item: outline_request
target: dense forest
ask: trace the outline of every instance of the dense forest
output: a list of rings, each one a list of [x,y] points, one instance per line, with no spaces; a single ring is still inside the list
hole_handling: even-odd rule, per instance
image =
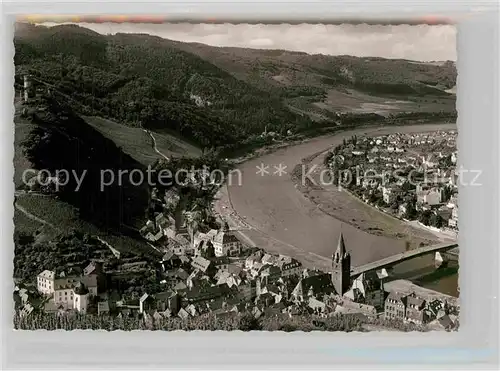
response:
[[[266,128],[280,132],[308,123],[308,119],[291,113],[281,102],[280,97],[255,88],[233,77],[228,73],[190,53],[163,45],[162,39],[143,35],[127,35],[103,36],[77,26],[57,26],[49,29],[39,26],[29,32],[22,33],[15,38],[15,60],[20,84],[21,71],[29,71],[35,82],[43,87],[50,86],[72,98],[71,103],[78,101],[74,108],[85,113],[105,116],[130,124],[158,130],[169,130],[178,133],[203,147],[216,147],[228,144],[235,144],[254,133],[260,133]],[[199,97],[206,104],[193,102],[192,95]]]
[[[16,82],[21,86],[23,73],[31,73],[34,83],[43,90],[49,88],[63,95],[78,113],[107,117],[126,124],[177,134],[203,148],[222,147],[226,154],[246,146],[255,147],[264,144],[259,136],[265,129],[284,135],[290,130],[294,133],[309,131],[317,125],[307,114],[290,110],[285,104],[286,100],[308,105],[324,99],[329,88],[353,88],[383,95],[429,95],[438,97],[448,95],[440,88],[450,88],[456,83],[456,70],[454,65],[449,63],[442,66],[424,65],[406,61],[375,58],[363,59],[345,56],[336,57],[298,53],[231,48],[217,48],[199,44],[182,43],[142,34],[103,35],[75,25],[63,25],[50,28],[18,23],[15,36],[15,48]],[[318,125],[325,127],[336,125],[333,114],[326,111],[326,120]],[[284,77],[289,82],[278,85],[273,75]]]
[[[62,169],[68,172],[59,176],[57,181],[60,185],[56,189],[58,197],[78,208],[81,218],[107,228],[115,229],[123,224],[134,225],[135,221],[145,219],[145,209],[149,197],[148,184],[131,184],[131,177],[116,178],[120,171],[129,172],[136,169],[145,172],[145,167],[124,152],[112,141],[90,126],[67,105],[56,99],[49,97],[38,102],[38,111],[32,113],[32,121],[37,124],[22,144],[25,156],[36,169],[43,169],[54,177]],[[110,176],[105,179],[103,171]]]

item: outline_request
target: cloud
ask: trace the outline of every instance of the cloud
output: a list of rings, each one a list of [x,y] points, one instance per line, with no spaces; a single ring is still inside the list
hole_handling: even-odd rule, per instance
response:
[[[257,47],[261,48],[266,47],[274,47],[274,41],[268,38],[259,38],[257,39],[253,39],[249,40],[249,46],[252,47]]]
[[[456,28],[451,25],[352,25],[348,24],[340,25],[305,24],[292,25],[288,24],[189,24],[133,24],[121,23],[87,24],[79,24],[103,34],[120,32],[127,33],[146,33],[174,40],[189,42],[197,42],[215,46],[226,46],[270,49],[282,49],[305,52],[311,54],[349,55],[407,59],[425,61],[456,60]]]

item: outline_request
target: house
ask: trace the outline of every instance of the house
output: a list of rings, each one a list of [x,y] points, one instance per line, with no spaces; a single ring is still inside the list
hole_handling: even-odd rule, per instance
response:
[[[91,276],[95,275],[96,277],[98,292],[102,292],[105,291],[106,287],[106,276],[103,270],[103,266],[102,262],[92,261],[83,269],[83,275],[87,277],[91,277]],[[89,283],[88,281],[87,284]]]
[[[262,270],[261,268],[260,275],[262,277],[268,277],[270,281],[274,281],[280,277],[282,272],[280,268],[276,266],[272,265],[265,265]]]
[[[140,313],[144,313],[148,311],[153,308],[154,304],[154,298],[148,294],[146,293],[144,294],[143,294],[139,300],[139,311]]]
[[[385,318],[392,320],[401,320],[401,321],[405,320],[406,314],[406,298],[403,294],[395,292],[390,292],[385,302]]]
[[[157,229],[163,230],[164,229],[170,224],[168,218],[162,213],[160,213],[156,215],[154,219],[154,223]]]
[[[455,229],[458,229],[458,206],[452,209],[452,212],[450,217],[448,221],[448,226]]]
[[[177,316],[183,320],[184,320],[188,319],[190,315],[189,314],[184,308],[181,308],[178,313]]]
[[[108,301],[104,301],[102,302],[98,302],[97,307],[97,311],[99,316],[100,315],[109,314],[110,309],[109,307],[109,303]]]
[[[214,299],[222,298],[230,296],[233,292],[227,284],[215,286],[205,286],[195,287],[185,292],[185,298],[189,304],[190,303],[205,302]]]
[[[172,251],[167,251],[164,255],[161,262],[162,267],[164,271],[167,271],[173,269],[178,268],[181,266],[182,262],[178,255],[177,255]]]
[[[263,313],[263,311],[262,311],[257,307],[259,306],[255,306],[255,308],[254,306],[251,312],[253,316],[257,319],[261,317]]]
[[[98,293],[98,289],[97,274],[92,273],[87,276],[64,276],[56,278],[55,272],[49,271],[44,271],[37,277],[38,281],[37,284],[39,292],[40,292],[46,295],[52,295],[54,303],[58,306],[61,305],[68,309],[74,308],[75,299],[74,288],[77,286],[84,285],[90,296],[96,296]]]
[[[441,203],[441,191],[437,189],[431,189],[427,190],[417,190],[417,203],[422,204],[427,204],[431,206],[434,205]]]
[[[443,221],[447,224],[449,223],[449,219],[451,218],[453,211],[446,207],[447,206],[443,206],[438,209],[434,210],[434,213],[439,216],[440,216]]]
[[[322,301],[320,301],[313,297],[310,297],[307,304],[310,309],[316,314],[322,314],[326,313],[327,306],[325,305],[327,304]]]
[[[188,278],[189,277],[189,273],[184,270],[185,269],[180,268],[179,269],[171,271],[166,272],[165,276],[166,280],[167,281],[172,285],[174,285],[181,282],[185,282]]]
[[[354,279],[350,289],[344,293],[343,297],[353,302],[369,305],[381,309],[384,307],[384,293],[377,273],[372,271],[360,274],[359,276]]]
[[[177,315],[181,307],[181,299],[179,294],[175,291],[168,291],[164,292],[156,293],[154,296],[156,304],[156,309],[160,311],[164,312],[168,310],[171,315]]]
[[[213,245],[215,250],[215,254],[217,257],[226,256],[238,256],[241,252],[243,246],[241,242],[232,232],[227,229],[224,229],[217,234],[213,239]]]
[[[425,310],[426,301],[421,298],[417,297],[414,292],[406,297],[406,320],[413,323],[418,324],[424,324],[427,320]]]
[[[382,189],[383,197],[385,203],[390,205],[391,204],[395,201],[398,196],[402,193],[401,189],[397,187],[385,187],[385,185]]]
[[[335,289],[331,280],[331,276],[325,273],[305,278],[302,278],[291,293],[291,297],[296,301],[303,301],[307,298],[311,296],[319,297],[333,293]]]
[[[250,256],[249,255],[245,261],[245,268],[249,270],[251,270],[252,269],[254,264],[257,263],[261,263],[264,253],[260,250],[254,253],[253,252]]]
[[[26,317],[33,312],[34,308],[31,304],[27,303],[23,305],[19,311],[19,315],[21,318]]]
[[[48,295],[52,294],[54,291],[54,286],[55,272],[47,270],[42,271],[37,277],[37,288],[39,292],[43,294]]]
[[[275,297],[270,293],[267,292],[260,295],[259,294],[255,300],[255,303],[257,306],[264,307],[264,308],[276,303]]]
[[[230,261],[228,257],[226,256],[223,256],[219,257],[215,257],[210,259],[210,261],[212,265],[215,269],[217,271],[224,271],[229,272]]]
[[[298,261],[289,257],[285,256],[280,256],[280,257],[276,265],[281,271],[281,277],[286,277],[292,275],[299,275],[302,271],[302,264]]]
[[[254,280],[250,280],[246,279],[242,281],[241,281],[239,285],[238,284],[239,295],[245,302],[252,301],[256,296],[256,281]]]
[[[165,236],[164,232],[161,230],[159,230],[155,233],[149,232],[143,237],[147,240],[151,242],[157,243],[162,240]]]
[[[196,232],[193,236],[193,245],[195,248],[199,247],[200,243],[203,242],[213,241],[213,238],[217,235],[218,231],[214,229],[211,229],[210,231],[206,233]]]
[[[449,315],[445,314],[437,319],[438,323],[446,330],[451,330],[455,325]]]
[[[404,204],[400,204],[398,208],[398,215],[401,216],[405,215],[407,211],[408,204],[406,203],[402,203]]]
[[[191,264],[194,269],[197,269],[206,274],[207,274],[211,271],[209,270],[211,263],[211,261],[200,256],[193,258]]]
[[[270,254],[266,253],[262,258],[261,260],[262,264],[266,265],[275,265],[277,262],[279,258],[277,256]]]
[[[428,316],[432,319],[438,318],[439,313],[444,310],[444,303],[441,301],[437,299],[434,300],[426,303],[426,311],[428,312]]]
[[[78,282],[72,289],[72,295],[74,298],[71,307],[77,311],[82,313],[86,313],[89,305],[89,290],[82,282]]]

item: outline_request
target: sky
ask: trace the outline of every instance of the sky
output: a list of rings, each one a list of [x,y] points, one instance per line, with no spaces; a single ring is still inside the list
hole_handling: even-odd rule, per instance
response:
[[[452,25],[358,25],[284,24],[199,24],[181,23],[173,24],[101,23],[78,23],[82,26],[103,34],[128,33],[146,33],[169,39],[187,42],[197,42],[215,46],[227,46],[266,49],[281,49],[305,52],[311,54],[345,55],[408,59],[419,61],[442,61],[449,60],[456,61],[456,28]]]

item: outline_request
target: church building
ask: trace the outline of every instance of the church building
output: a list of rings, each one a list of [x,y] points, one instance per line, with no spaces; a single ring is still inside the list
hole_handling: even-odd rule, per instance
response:
[[[331,279],[334,287],[338,295],[342,296],[350,289],[351,283],[351,278],[350,274],[351,266],[351,258],[350,254],[346,251],[344,239],[342,232],[341,231],[339,238],[336,251],[332,257],[332,274]]]

